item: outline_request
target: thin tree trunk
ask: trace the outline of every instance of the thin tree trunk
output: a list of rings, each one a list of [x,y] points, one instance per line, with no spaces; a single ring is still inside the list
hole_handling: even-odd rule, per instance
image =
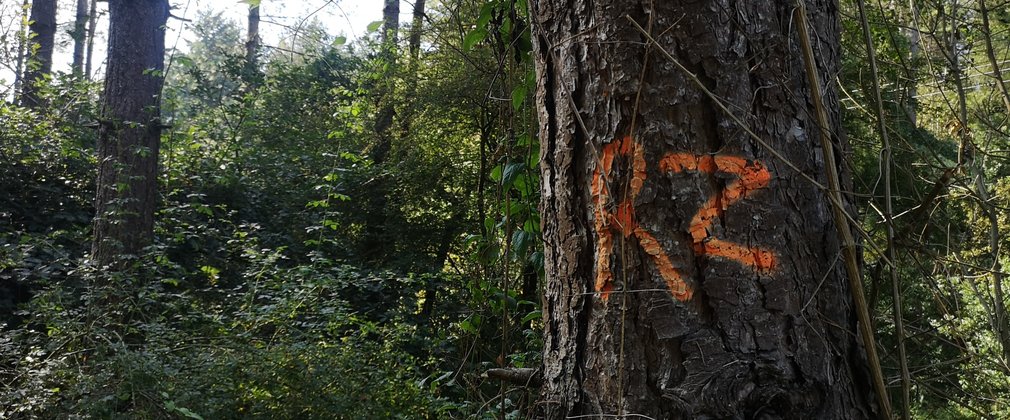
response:
[[[94,47],[94,42],[97,26],[97,21],[99,17],[97,10],[97,0],[91,0],[89,9],[90,15],[88,22],[87,37],[87,47],[86,51],[84,75],[87,80],[91,80],[92,76],[92,70]]]
[[[250,4],[248,11],[247,25],[246,48],[246,68],[249,75],[255,74],[258,70],[258,56],[260,48],[260,37],[259,33],[260,15],[260,2],[255,4]]]
[[[878,133],[881,138],[881,164],[883,171],[885,195],[884,200],[884,217],[886,225],[887,251],[886,256],[890,263],[887,268],[892,287],[892,302],[898,358],[901,380],[901,418],[906,420],[910,418],[911,384],[911,376],[909,371],[905,340],[906,336],[904,326],[902,298],[902,291],[896,264],[897,258],[893,217],[893,204],[891,170],[893,165],[892,149],[883,107],[875,49],[865,8],[865,0],[857,0],[859,16],[871,74],[873,93],[873,105],[876,116]]]
[[[918,91],[916,78],[921,47],[921,33],[919,29],[919,10],[914,0],[909,0],[910,12],[912,19],[912,25],[907,30],[909,46],[909,58],[910,68],[907,73],[911,76],[907,86],[905,95],[907,99],[905,105],[905,112],[909,122],[913,127],[917,127],[917,105],[918,101],[917,96]]]
[[[997,87],[1002,95],[1003,102],[1008,114],[1005,115],[1010,116],[1010,92],[1003,78],[1001,67],[996,55],[992,40],[992,32],[989,17],[989,10],[984,0],[979,0],[979,4],[982,21],[982,32],[986,50],[986,54],[995,75]]]
[[[77,0],[75,22],[74,29],[71,34],[74,43],[71,69],[74,75],[78,77],[83,76],[87,33],[87,25],[90,14],[88,8],[89,4],[88,0]]]
[[[384,23],[382,28],[381,43],[379,58],[385,70],[380,81],[379,108],[376,117],[374,129],[376,136],[376,141],[371,150],[370,158],[380,172],[373,181],[373,185],[367,199],[367,210],[362,248],[364,258],[375,263],[381,262],[385,257],[389,246],[386,236],[386,213],[388,182],[382,168],[392,147],[393,134],[392,129],[395,113],[394,103],[395,99],[395,83],[394,83],[399,25],[399,0],[386,0],[383,10]]]
[[[386,0],[383,12],[382,42],[380,56],[385,68],[381,83],[382,87],[380,108],[376,119],[375,130],[378,138],[371,157],[376,164],[382,164],[391,147],[392,142],[390,129],[395,115],[394,98],[395,85],[392,80],[395,75],[395,67],[397,56],[397,49],[399,25],[399,0]]]
[[[56,0],[34,0],[32,4],[29,31],[29,40],[28,59],[25,72],[20,101],[21,105],[28,107],[37,107],[43,105],[42,100],[39,96],[39,86],[51,72],[56,30]]]
[[[18,36],[18,50],[15,70],[14,91],[14,98],[20,98],[21,90],[21,85],[23,84],[24,68],[29,42],[28,24],[30,6],[28,0],[23,0],[21,9]]]
[[[728,418],[863,419],[875,416],[874,399],[858,335],[846,266],[841,264],[842,240],[822,178],[815,184],[803,174],[825,174],[826,165],[844,166],[824,157],[803,61],[792,2],[756,1],[679,2],[623,0],[543,0],[531,3],[540,128],[546,283],[544,304],[545,344],[539,416],[546,418]],[[833,1],[812,1],[809,5],[820,77],[837,73],[840,58],[838,9]],[[839,129],[838,98],[827,83],[824,91],[825,117],[836,148],[845,148]],[[655,27],[658,46],[644,47],[651,42],[624,17]]]
[[[416,113],[418,73],[420,62],[420,48],[425,9],[425,0],[415,0],[408,44],[409,61],[408,68],[406,75],[407,79],[406,88],[407,90],[404,96],[406,103],[402,115],[400,127],[401,131],[401,138],[409,135],[414,117]]]
[[[99,164],[92,257],[101,266],[124,267],[124,256],[137,255],[152,241],[157,191],[157,169],[160,141],[160,96],[163,84],[165,25],[169,11],[168,0],[109,0],[110,26],[107,68],[97,151]]]

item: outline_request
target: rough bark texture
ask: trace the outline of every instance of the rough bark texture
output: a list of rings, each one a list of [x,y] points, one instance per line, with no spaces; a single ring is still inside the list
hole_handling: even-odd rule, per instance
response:
[[[96,215],[94,226],[93,257],[100,266],[114,263],[122,255],[136,255],[152,240],[157,191],[157,167],[160,138],[160,95],[163,83],[165,25],[169,11],[168,0],[110,0],[109,5],[111,23],[109,36],[108,61],[103,98],[103,108],[98,144],[99,173],[97,182]]]
[[[38,95],[38,85],[51,71],[56,29],[56,0],[33,0],[31,10],[29,31],[30,42],[28,52],[28,59],[22,88],[21,105],[29,107],[36,107],[42,105],[41,100]]]
[[[839,263],[839,240],[826,195],[750,137],[662,55],[646,48],[646,40],[624,16],[645,24],[651,19],[657,41],[694,74],[763,140],[809,176],[823,179],[824,163],[796,36],[792,2],[760,0],[649,1],[645,0],[540,0],[532,2],[542,153],[544,235],[546,243],[545,350],[540,415],[546,418],[622,416],[662,419],[746,418],[859,419],[875,415],[844,269]],[[809,0],[808,5],[822,80],[831,81],[839,66],[838,6],[832,0]],[[837,97],[827,82],[831,132],[838,133]]]

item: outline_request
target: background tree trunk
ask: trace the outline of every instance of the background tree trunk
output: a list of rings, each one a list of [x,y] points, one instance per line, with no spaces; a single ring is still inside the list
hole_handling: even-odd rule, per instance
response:
[[[259,53],[260,45],[259,27],[260,21],[260,3],[249,4],[247,21],[246,52],[246,67],[248,75],[253,75],[258,69],[258,62],[257,58]]]
[[[393,133],[392,128],[395,115],[395,83],[399,19],[399,0],[386,0],[383,9],[383,23],[379,58],[385,70],[379,82],[378,94],[379,102],[374,128],[376,135],[376,141],[371,150],[370,157],[379,172],[373,181],[374,185],[367,199],[367,213],[365,219],[364,239],[362,243],[362,254],[365,260],[375,263],[381,262],[386,257],[386,207],[389,187],[382,167],[392,147]]]
[[[17,59],[15,69],[13,90],[14,89],[14,98],[20,98],[24,75],[24,67],[29,44],[30,44],[27,22],[28,22],[30,6],[28,0],[23,0],[20,15],[20,20],[17,39],[18,43]]]
[[[71,69],[74,75],[80,77],[84,71],[84,63],[87,35],[87,25],[90,14],[88,8],[89,4],[88,0],[77,0],[75,22],[74,29],[71,34],[74,43]]]
[[[789,166],[823,180],[824,165],[841,165],[823,160],[791,2],[714,0],[701,2],[544,0],[532,2],[541,140],[542,207],[546,262],[544,384],[541,390],[541,416],[556,419],[582,415],[645,416],[658,419],[733,418],[857,419],[873,417],[872,396],[840,251],[840,244],[827,195]],[[838,6],[831,0],[809,0],[808,4],[820,74],[830,81],[840,65]],[[660,45],[690,71],[763,141],[789,161],[788,165],[751,137],[637,31],[625,15],[651,28]],[[829,82],[825,89],[832,134],[839,132],[838,100]]]
[[[99,265],[115,264],[119,257],[125,255],[137,255],[152,240],[157,191],[157,168],[161,128],[160,121],[160,95],[163,82],[165,25],[169,9],[167,0],[110,0],[110,21],[108,61],[103,98],[102,123],[99,132],[98,148],[99,171],[97,183],[96,216],[94,223],[93,257]]]
[[[37,85],[44,80],[45,76],[51,73],[56,29],[56,0],[34,0],[32,3],[29,30],[29,47],[27,51],[28,59],[23,80],[20,104],[29,107],[36,107],[42,105]]]
[[[91,0],[89,10],[89,14],[87,34],[87,47],[86,52],[84,73],[86,79],[91,80],[92,76],[92,70],[94,47],[94,42],[97,26],[97,21],[99,17],[97,10],[97,0]]]
[[[406,92],[404,96],[406,103],[402,115],[400,123],[401,137],[409,135],[414,117],[416,113],[418,73],[420,64],[420,52],[422,31],[425,13],[425,0],[415,0],[412,14],[412,18],[408,42],[409,61],[406,76],[407,80],[405,84]]]

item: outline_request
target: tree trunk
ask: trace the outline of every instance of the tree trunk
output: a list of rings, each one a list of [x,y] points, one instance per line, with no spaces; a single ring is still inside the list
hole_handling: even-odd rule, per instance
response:
[[[257,58],[259,53],[260,45],[259,27],[260,21],[260,3],[249,4],[247,21],[246,52],[246,67],[248,75],[252,75],[256,73],[258,69],[258,63]]]
[[[29,9],[29,0],[23,0],[20,15],[20,22],[18,32],[18,47],[13,89],[15,98],[20,98],[21,88],[24,76],[24,68],[29,43],[30,45],[29,35],[27,31],[28,27]]]
[[[84,75],[87,80],[91,80],[92,74],[92,67],[94,47],[94,42],[97,26],[97,21],[99,17],[97,10],[97,0],[91,0],[89,9],[90,15],[88,22],[87,37],[87,45],[85,61]]]
[[[88,8],[89,4],[88,0],[77,0],[75,23],[71,36],[74,42],[72,64],[72,71],[75,76],[79,77],[83,75],[84,69],[85,47],[87,35],[87,25],[90,14]]]
[[[395,66],[397,51],[399,24],[399,0],[386,0],[383,10],[384,23],[382,29],[380,58],[383,62],[385,70],[381,81],[380,106],[375,125],[375,129],[378,139],[371,157],[376,164],[383,163],[391,147],[391,129],[395,113],[393,97],[395,86],[392,79],[395,75]]]
[[[400,136],[404,137],[409,135],[416,112],[416,108],[418,101],[416,100],[418,79],[418,73],[420,65],[420,55],[421,39],[425,10],[425,0],[415,0],[412,15],[412,19],[408,43],[409,61],[406,76],[407,80],[405,84],[406,91],[403,97],[406,102],[404,107],[400,124]]]
[[[32,4],[29,30],[28,59],[22,86],[20,105],[28,107],[37,107],[42,105],[39,95],[39,84],[43,82],[46,75],[51,74],[56,28],[56,0],[34,0]]]
[[[379,83],[378,108],[374,128],[376,139],[369,156],[379,171],[366,199],[367,213],[365,219],[364,238],[362,244],[362,254],[365,260],[378,263],[384,260],[388,246],[386,235],[386,209],[389,186],[382,167],[392,147],[392,128],[395,115],[395,85],[394,81],[399,25],[399,0],[385,0],[383,11],[384,24],[382,28],[381,43],[379,58],[385,70]]]
[[[546,283],[544,314],[546,328],[540,415],[548,419],[619,416],[664,419],[730,418],[862,419],[876,415],[844,265],[840,263],[840,240],[826,192],[802,176],[809,173],[824,185],[825,162],[797,35],[793,2],[716,0],[693,2],[613,0],[541,0],[532,2],[540,132]],[[831,81],[839,66],[839,24],[837,4],[829,0],[808,1],[821,79]],[[657,42],[746,124],[744,128],[649,42],[625,16],[653,29]],[[830,132],[839,133],[838,99],[828,82],[825,87]]]
[[[139,254],[152,240],[157,190],[157,167],[161,129],[160,116],[160,95],[163,83],[165,25],[169,11],[168,0],[109,0],[110,30],[102,116],[98,142],[99,173],[97,182],[96,213],[94,224],[93,258],[101,266],[112,264],[118,266],[122,256]]]
[[[909,1],[912,26],[905,30],[908,39],[909,59],[910,68],[906,72],[910,76],[905,89],[905,95],[906,99],[904,109],[909,122],[912,127],[917,127],[918,90],[915,78],[919,66],[922,34],[919,30],[919,13],[917,5],[914,1]]]

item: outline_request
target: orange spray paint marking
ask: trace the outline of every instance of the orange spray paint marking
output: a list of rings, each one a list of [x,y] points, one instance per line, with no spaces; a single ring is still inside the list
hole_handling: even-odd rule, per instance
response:
[[[771,177],[768,171],[760,162],[747,160],[741,157],[718,155],[714,156],[683,153],[674,153],[664,156],[660,162],[661,171],[680,172],[696,171],[710,174],[721,173],[736,175],[738,178],[726,185],[722,192],[711,197],[706,201],[692,219],[689,230],[694,243],[695,254],[734,260],[762,272],[768,272],[774,270],[776,263],[776,258],[773,252],[757,247],[750,247],[712,237],[710,233],[710,228],[716,217],[721,217],[726,208],[769,184]]]
[[[693,292],[673,265],[659,243],[650,233],[638,226],[634,212],[634,201],[643,186],[647,176],[643,149],[629,136],[604,146],[599,163],[593,175],[591,190],[594,208],[595,229],[598,239],[596,260],[598,265],[595,283],[595,288],[603,300],[607,300],[614,287],[610,261],[613,250],[613,231],[615,227],[625,238],[634,236],[644,251],[653,261],[673,296],[679,300],[686,301],[691,299]],[[629,196],[616,206],[616,214],[611,214],[606,207],[610,197],[607,180],[612,171],[614,159],[617,155],[630,156],[632,161],[632,176]]]
[[[639,245],[653,262],[673,296],[680,301],[691,300],[693,291],[673,265],[657,239],[650,233],[638,225],[635,216],[634,202],[642,188],[647,176],[643,149],[629,135],[619,140],[604,146],[592,178],[591,191],[594,209],[594,228],[598,238],[596,253],[597,269],[594,288],[605,302],[614,288],[611,265],[614,243],[614,231],[619,231],[624,238],[635,237]],[[700,172],[709,174],[724,173],[738,176],[719,193],[709,198],[692,218],[689,229],[693,243],[693,250],[696,255],[723,258],[733,260],[762,272],[769,272],[775,269],[776,259],[774,252],[758,247],[751,247],[712,237],[709,231],[715,219],[722,216],[726,208],[769,184],[771,176],[762,163],[738,157],[721,155],[697,155],[689,153],[670,153],[660,160],[660,170],[670,172]],[[607,183],[617,156],[631,157],[632,174],[629,197],[615,206],[615,214],[606,209],[611,198]]]

